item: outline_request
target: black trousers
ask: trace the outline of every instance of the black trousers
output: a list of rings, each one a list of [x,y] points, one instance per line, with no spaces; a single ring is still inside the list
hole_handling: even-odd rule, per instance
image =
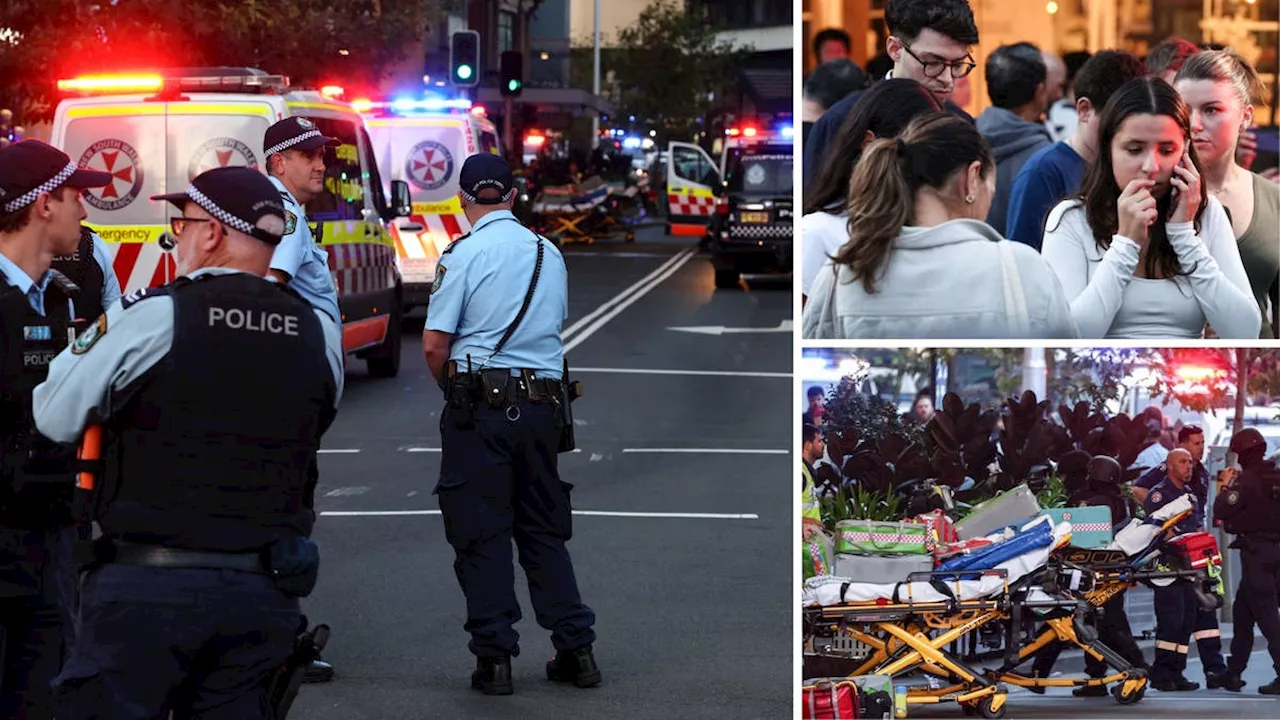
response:
[[[1121,592],[1114,596],[1101,607],[1101,613],[1096,622],[1100,641],[1135,666],[1144,669],[1149,667],[1134,638],[1124,605],[1125,592]],[[1058,656],[1067,645],[1061,642],[1053,642],[1040,650],[1035,657],[1032,670],[1032,676],[1045,678],[1049,677]],[[1108,674],[1108,667],[1106,662],[1085,653],[1085,671],[1091,678],[1102,678]]]
[[[1274,669],[1280,677],[1280,611],[1277,606],[1280,583],[1280,547],[1272,544],[1246,542],[1247,546],[1241,550],[1242,575],[1233,606],[1234,633],[1230,648],[1231,656],[1227,664],[1229,673],[1238,675],[1244,673],[1254,644],[1254,625],[1258,627],[1267,641]]]

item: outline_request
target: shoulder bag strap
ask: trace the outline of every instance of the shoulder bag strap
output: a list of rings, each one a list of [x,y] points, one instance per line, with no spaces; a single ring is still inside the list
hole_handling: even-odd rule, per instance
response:
[[[1022,282],[1012,248],[1012,240],[996,241],[1001,264],[1005,309],[1011,323],[1012,337],[1025,338],[1029,336],[1029,316]]]
[[[537,252],[535,264],[529,287],[517,315],[502,337],[499,341],[490,357],[497,356],[513,334],[527,312],[537,285],[544,254],[544,240],[541,236],[537,236]]]

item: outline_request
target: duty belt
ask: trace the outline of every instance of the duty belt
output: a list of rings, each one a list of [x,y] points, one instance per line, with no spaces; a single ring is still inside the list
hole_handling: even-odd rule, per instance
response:
[[[536,402],[545,402],[562,397],[564,389],[563,380],[533,377],[535,371],[526,369],[517,370],[493,368],[471,373],[457,371],[456,365],[452,361],[446,369],[446,376],[450,381],[470,384],[475,388],[490,387],[504,387],[509,399],[522,400],[526,399]]]
[[[151,567],[193,569],[211,569],[234,570],[262,574],[268,574],[259,553],[255,552],[243,553],[228,553],[200,551],[116,540],[114,556],[109,562],[116,564]]]

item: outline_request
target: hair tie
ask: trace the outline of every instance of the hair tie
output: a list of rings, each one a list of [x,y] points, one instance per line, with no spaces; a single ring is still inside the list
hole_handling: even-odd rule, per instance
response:
[[[905,156],[907,153],[908,147],[904,140],[898,137],[896,140],[897,151],[900,156]]]

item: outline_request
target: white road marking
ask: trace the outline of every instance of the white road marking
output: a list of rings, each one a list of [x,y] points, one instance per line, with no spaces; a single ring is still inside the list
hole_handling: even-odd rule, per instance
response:
[[[338,497],[362,495],[373,488],[366,486],[356,486],[354,487],[343,487],[335,489],[325,493],[325,497]]]
[[[790,333],[793,331],[793,321],[789,319],[783,319],[778,326],[770,328],[758,327],[697,326],[682,326],[668,327],[667,329],[673,331],[719,336],[726,334]]]
[[[413,453],[437,453],[442,451],[442,448],[424,447],[415,447],[411,446],[411,447],[402,448],[403,451]]]
[[[353,454],[361,452],[361,449],[319,449],[317,454]]]
[[[736,448],[623,448],[622,453],[653,453],[676,454],[754,454],[781,455],[788,455],[792,451],[784,449],[766,449],[756,448],[752,449]]]
[[[574,510],[571,514],[583,516],[694,519],[712,519],[755,520],[760,518],[757,514],[697,513],[628,512],[614,511]],[[347,517],[384,516],[426,516],[441,515],[441,510],[396,510],[392,511],[321,511],[320,516]]]
[[[694,251],[686,250],[674,257],[675,262],[668,264],[664,270],[651,281],[627,297],[610,310],[597,318],[589,325],[583,328],[565,344],[564,352],[567,353],[579,345],[628,307],[634,303],[676,272],[686,263],[694,257]]]
[[[622,291],[587,315],[561,331],[562,341],[568,341],[571,335],[577,332],[590,323],[614,305],[624,300],[629,295],[648,283],[682,257],[692,256],[692,250],[685,250],[673,256],[653,271]]]
[[[716,371],[694,370],[664,369],[576,367],[571,369],[571,374],[584,373],[635,374],[698,376],[748,377],[757,378],[783,378],[790,379],[794,377],[792,373],[749,371]]]

